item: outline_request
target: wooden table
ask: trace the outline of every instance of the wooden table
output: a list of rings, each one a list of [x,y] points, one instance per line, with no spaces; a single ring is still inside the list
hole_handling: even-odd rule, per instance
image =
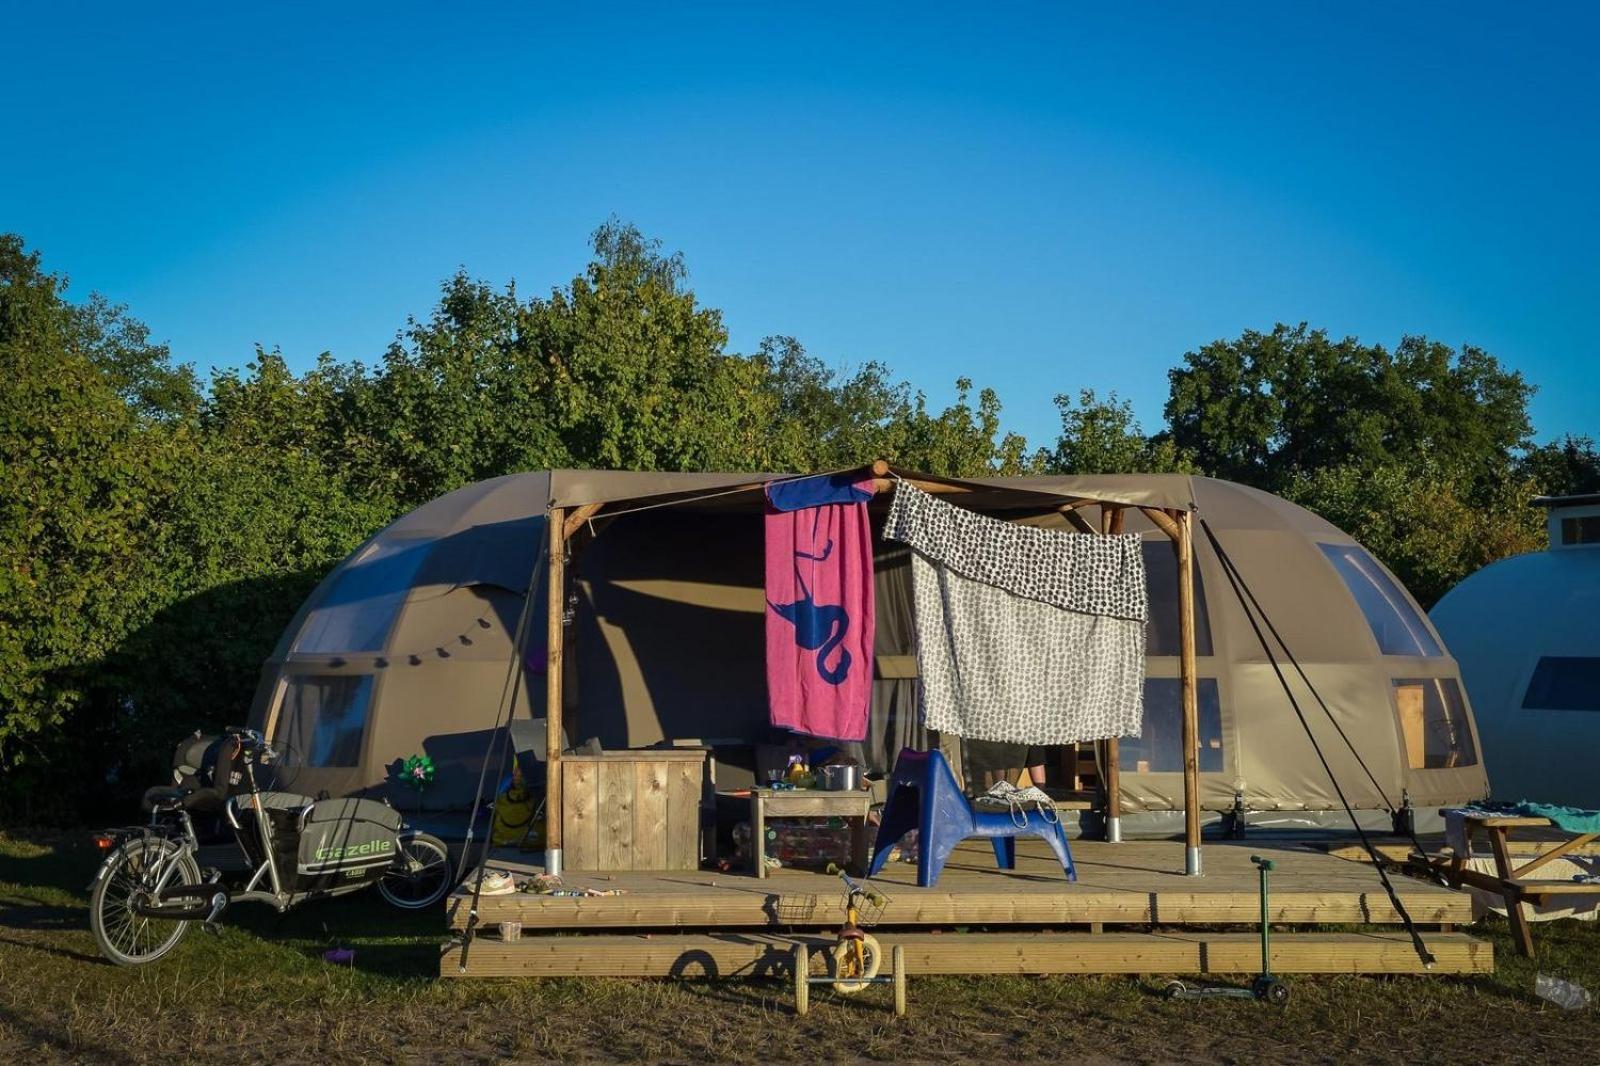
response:
[[[867,861],[866,821],[871,807],[871,793],[865,790],[833,791],[810,789],[776,790],[759,788],[750,790],[753,873],[760,878],[768,877],[765,862],[765,823],[768,818],[793,817],[840,817],[851,821],[852,864],[857,873],[864,873]]]
[[[1528,877],[1536,869],[1585,847],[1600,838],[1600,833],[1580,833],[1538,854],[1520,866],[1512,866],[1508,841],[1511,831],[1520,828],[1551,828],[1553,823],[1544,817],[1485,815],[1467,815],[1463,821],[1467,854],[1455,854],[1445,871],[1454,886],[1468,885],[1500,894],[1504,899],[1512,934],[1520,954],[1534,958],[1535,948],[1525,907],[1527,903],[1541,903],[1553,895],[1600,895],[1600,885],[1569,881],[1540,880]],[[1482,828],[1488,837],[1496,868],[1495,877],[1465,868],[1474,833]]]

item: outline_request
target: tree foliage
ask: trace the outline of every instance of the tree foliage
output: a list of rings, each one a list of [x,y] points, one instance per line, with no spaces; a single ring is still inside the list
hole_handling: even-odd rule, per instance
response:
[[[1519,463],[1519,471],[1544,494],[1558,496],[1600,493],[1600,454],[1592,437],[1569,435],[1559,440],[1530,449]]]
[[[1469,346],[1456,351],[1422,337],[1405,337],[1393,351],[1347,338],[1334,342],[1324,331],[1279,325],[1267,334],[1248,332],[1235,340],[1214,342],[1183,356],[1183,365],[1169,372],[1168,437],[1213,475],[1273,489],[1285,486],[1299,473],[1350,465],[1362,468],[1426,461],[1469,481],[1499,476],[1513,454],[1528,445],[1531,429],[1527,408],[1533,389],[1518,372],[1505,370],[1493,356]]]
[[[1147,437],[1134,416],[1131,403],[1118,398],[1114,392],[1101,401],[1093,390],[1081,390],[1076,401],[1062,393],[1054,398],[1063,424],[1055,449],[1039,454],[1039,465],[1049,472],[1073,474],[1136,473],[1195,473],[1199,471],[1190,454],[1174,443],[1170,436]]]

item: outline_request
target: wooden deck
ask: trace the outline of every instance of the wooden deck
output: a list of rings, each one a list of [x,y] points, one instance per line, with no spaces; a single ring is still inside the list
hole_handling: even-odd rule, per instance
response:
[[[1069,884],[1041,841],[1020,841],[1015,871],[997,871],[989,845],[971,841],[959,848],[935,888],[916,887],[914,864],[891,863],[874,882],[890,899],[879,924],[886,926],[945,926],[983,924],[1070,926],[1113,925],[1160,926],[1255,924],[1259,918],[1257,874],[1249,856],[1264,853],[1275,859],[1270,896],[1272,922],[1295,924],[1394,924],[1400,921],[1370,866],[1341,860],[1308,848],[1280,844],[1216,843],[1205,847],[1205,876],[1193,879],[1182,875],[1182,845],[1171,842],[1075,842],[1073,849],[1079,880]],[[553,897],[522,893],[481,898],[479,922],[521,921],[525,930],[826,928],[842,921],[842,886],[836,876],[780,868],[761,880],[742,872],[568,873],[568,885],[622,890],[623,895],[591,898]],[[1471,923],[1471,898],[1428,882],[1396,876],[1401,897],[1415,922],[1430,926]],[[446,902],[452,928],[464,928],[469,895],[459,892]],[[530,874],[541,869],[509,858],[491,860],[492,866]]]
[[[964,843],[934,888],[918,888],[913,864],[893,863],[873,882],[888,899],[878,926],[881,941],[904,944],[912,973],[1234,973],[1252,971],[1258,963],[1258,876],[1249,856],[1264,853],[1276,860],[1270,891],[1274,968],[1298,973],[1423,972],[1419,960],[1371,866],[1336,858],[1313,848],[1278,842],[1207,844],[1203,878],[1182,875],[1182,845],[1174,842],[1073,843],[1079,881],[1068,882],[1041,841],[1020,841],[1016,870],[998,871],[987,843]],[[586,974],[624,976],[760,975],[781,968],[795,941],[821,938],[843,921],[843,887],[837,876],[780,868],[761,880],[741,871],[567,873],[565,885],[622,892],[610,897],[557,897],[523,893],[483,897],[466,975],[461,973],[457,944],[444,949],[442,976],[547,976]],[[1492,971],[1491,946],[1451,930],[1472,921],[1471,897],[1424,881],[1394,875],[1402,900],[1438,959],[1433,974]],[[466,926],[470,896],[459,891],[447,901],[450,924],[457,932]],[[542,871],[508,854],[489,865],[526,875]],[[501,922],[521,922],[522,940],[502,944],[494,928]],[[1368,926],[1363,932],[1300,931],[1283,926]]]

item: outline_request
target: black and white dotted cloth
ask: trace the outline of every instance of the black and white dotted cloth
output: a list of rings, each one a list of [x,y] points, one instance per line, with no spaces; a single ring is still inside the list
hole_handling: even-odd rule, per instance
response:
[[[897,487],[883,537],[910,545],[921,703],[925,727],[970,738],[1028,744],[1068,744],[1114,736],[1138,736],[1141,730],[1147,593],[1141,541],[1137,535],[1076,534],[1011,524],[948,504],[902,481]]]

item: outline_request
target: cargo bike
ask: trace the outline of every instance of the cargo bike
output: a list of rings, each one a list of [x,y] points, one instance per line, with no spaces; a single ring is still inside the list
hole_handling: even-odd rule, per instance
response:
[[[258,787],[257,770],[277,761],[278,755],[258,731],[235,727],[218,736],[195,735],[180,745],[174,759],[174,785],[148,789],[142,803],[151,816],[147,824],[102,832],[95,840],[107,853],[90,888],[90,925],[101,953],[114,964],[150,964],[172,951],[197,921],[213,932],[224,909],[236,902],[264,903],[283,913],[306,901],[344,896],[373,886],[389,904],[412,911],[440,903],[454,882],[446,845],[436,837],[409,828],[388,804],[360,798],[320,799]],[[201,866],[202,859],[230,836],[234,842],[232,870]]]

